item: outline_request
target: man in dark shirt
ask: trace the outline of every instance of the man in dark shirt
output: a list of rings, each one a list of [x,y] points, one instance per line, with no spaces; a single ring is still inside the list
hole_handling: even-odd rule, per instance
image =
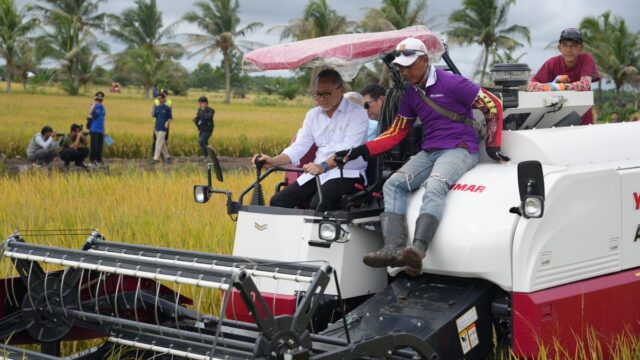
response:
[[[197,111],[196,116],[193,120],[197,127],[199,131],[199,144],[202,150],[206,159],[207,151],[208,141],[211,136],[214,129],[214,118],[215,110],[208,106],[208,99],[204,96],[202,96],[198,99],[199,107]]]
[[[170,157],[165,139],[167,131],[169,128],[169,123],[172,119],[172,108],[166,105],[166,96],[162,93],[158,95],[159,104],[154,106],[152,115],[155,119],[155,125],[154,129],[156,136],[156,143],[153,161],[156,162],[160,160],[160,156],[162,156],[164,162],[170,162]]]
[[[562,91],[566,90],[579,91],[591,91],[591,82],[600,80],[600,76],[593,58],[589,53],[583,51],[583,40],[581,32],[574,28],[569,28],[561,32],[558,48],[561,54],[546,61],[541,68],[528,84],[528,91]],[[593,114],[590,108],[582,117],[581,125],[593,124]]]
[[[70,162],[74,161],[75,167],[86,168],[83,162],[89,154],[89,150],[87,146],[86,136],[82,131],[82,126],[77,124],[71,124],[70,133],[65,136],[62,142],[62,149],[60,153],[60,157],[64,162],[64,167],[68,169]]]

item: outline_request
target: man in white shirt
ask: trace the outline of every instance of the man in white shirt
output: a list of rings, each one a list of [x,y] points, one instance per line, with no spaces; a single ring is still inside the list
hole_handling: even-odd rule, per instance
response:
[[[37,167],[50,163],[57,155],[58,144],[55,140],[57,133],[49,126],[44,126],[41,131],[33,136],[28,146],[27,155],[28,160],[33,162],[33,165]]]
[[[355,184],[365,184],[366,161],[360,158],[346,164],[342,175],[332,159],[333,154],[339,150],[363,144],[367,140],[368,117],[365,109],[343,98],[343,80],[337,71],[329,68],[320,72],[316,78],[313,96],[317,106],[307,113],[302,126],[298,131],[295,141],[280,154],[276,156],[258,155],[253,158],[254,164],[258,159],[264,161],[264,167],[282,166],[291,164],[298,165],[300,160],[314,144],[318,147],[314,161],[303,165],[306,173],[300,176],[297,181],[276,194],[271,200],[270,206],[293,208],[311,198],[310,208],[325,211],[338,209],[342,196],[357,192]],[[320,205],[316,182],[314,176],[320,176],[323,200]]]

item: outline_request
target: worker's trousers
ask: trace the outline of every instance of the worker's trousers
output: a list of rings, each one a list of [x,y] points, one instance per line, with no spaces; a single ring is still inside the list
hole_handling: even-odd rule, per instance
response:
[[[415,155],[386,181],[383,188],[385,211],[400,214],[407,214],[408,200],[411,192],[422,186],[425,188],[420,209],[420,214],[429,213],[441,221],[445,202],[445,198],[451,186],[465,173],[476,165],[479,161],[479,153],[471,154],[463,148],[428,151],[421,151]]]

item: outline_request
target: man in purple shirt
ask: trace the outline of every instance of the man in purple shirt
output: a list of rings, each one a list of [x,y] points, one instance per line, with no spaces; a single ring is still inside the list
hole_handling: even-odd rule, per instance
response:
[[[375,139],[363,145],[335,153],[347,160],[363,156],[364,160],[393,148],[408,134],[415,120],[419,118],[423,125],[423,136],[422,149],[386,181],[383,187],[385,210],[380,216],[384,246],[380,251],[364,255],[363,262],[371,267],[406,266],[406,272],[413,277],[420,274],[427,248],[435,233],[443,214],[445,197],[450,187],[466,172],[479,162],[479,141],[477,133],[473,126],[472,108],[480,109],[485,115],[488,131],[485,139],[488,155],[496,161],[502,162],[510,160],[500,152],[500,139],[502,124],[502,107],[499,99],[461,76],[434,67],[430,63],[426,47],[420,39],[408,38],[397,45],[395,63],[401,75],[409,85],[402,99],[399,111],[392,125]],[[412,191],[417,190],[421,185],[425,188],[412,246],[406,247],[407,235],[406,215],[408,199]]]

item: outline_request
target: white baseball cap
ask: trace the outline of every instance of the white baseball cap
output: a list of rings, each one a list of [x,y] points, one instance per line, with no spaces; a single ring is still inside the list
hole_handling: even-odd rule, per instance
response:
[[[396,47],[395,52],[396,57],[393,63],[403,66],[409,66],[415,62],[420,56],[427,56],[427,50],[425,44],[420,40],[415,38],[409,37],[400,42]]]

